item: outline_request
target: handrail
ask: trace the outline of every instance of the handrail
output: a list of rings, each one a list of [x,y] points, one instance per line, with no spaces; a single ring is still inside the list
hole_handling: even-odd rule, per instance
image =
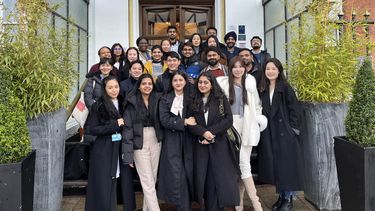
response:
[[[81,96],[81,94],[83,91],[86,85],[88,80],[86,78],[79,90],[72,102],[68,107],[68,114],[66,118],[66,120],[67,122],[70,116],[71,116],[73,111]]]

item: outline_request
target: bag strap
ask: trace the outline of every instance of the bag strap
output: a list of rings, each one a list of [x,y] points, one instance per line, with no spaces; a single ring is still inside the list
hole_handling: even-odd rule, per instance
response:
[[[219,105],[219,112],[221,116],[224,116],[225,114],[223,102],[223,98],[220,98],[219,101],[220,102]]]

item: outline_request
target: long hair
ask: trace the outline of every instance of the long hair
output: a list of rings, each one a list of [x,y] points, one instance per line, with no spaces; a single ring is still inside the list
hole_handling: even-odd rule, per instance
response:
[[[260,92],[263,92],[269,88],[270,82],[268,78],[267,78],[265,74],[266,70],[266,67],[268,63],[273,63],[277,68],[279,72],[279,74],[276,80],[276,83],[281,82],[287,83],[286,79],[284,75],[284,72],[282,64],[277,58],[269,58],[265,63],[263,67],[262,76],[260,84]]]
[[[210,101],[214,99],[219,100],[224,98],[224,94],[221,88],[218,84],[215,77],[210,71],[205,71],[207,72],[203,72],[199,75],[195,84],[195,96],[193,100],[192,106],[192,110],[195,112],[204,112],[204,111],[208,106],[210,102]],[[208,97],[207,102],[204,106],[203,104],[203,94],[199,91],[198,86],[199,79],[204,76],[207,77],[211,84],[212,88]]]
[[[114,48],[118,46],[123,50],[120,51],[122,51],[118,62],[120,62],[120,63],[124,61],[125,57],[125,53],[124,49],[120,43],[114,43],[111,48],[111,53],[113,61],[114,62],[116,62],[116,56],[114,54]]]
[[[109,116],[109,117],[116,118],[120,118],[121,116],[120,110],[117,110],[112,101],[110,97],[106,91],[106,87],[109,81],[116,81],[118,84],[119,86],[119,82],[116,76],[109,75],[103,79],[103,84],[102,89],[103,94],[101,98],[102,98],[102,100],[105,110]],[[119,103],[119,109],[121,109],[121,105],[120,104],[121,100],[118,98],[120,97],[118,94],[117,98]]]
[[[242,101],[244,105],[247,104],[247,100],[248,98],[245,84],[246,76],[246,66],[243,60],[238,56],[232,58],[229,64],[228,70],[229,70],[228,78],[229,80],[229,103],[232,105],[235,101],[234,79],[234,78],[232,70],[236,64],[237,63],[239,63],[245,70],[241,78],[242,94]]]
[[[170,84],[168,92],[170,92],[174,90],[174,88],[172,86],[173,78],[177,75],[181,75],[184,79],[186,83],[184,87],[184,92],[188,84],[189,83],[187,74],[184,71],[180,70],[176,70],[178,71],[174,71],[171,76],[170,79]]]
[[[200,42],[199,46],[200,52],[201,50],[203,45],[203,41],[202,36],[198,33],[193,33],[189,39],[189,43],[190,41],[192,44],[192,40],[194,36],[198,36],[200,38]],[[197,51],[196,53],[198,53]]]
[[[145,73],[141,75],[137,81],[137,82],[132,90],[129,94],[129,98],[133,96],[138,95],[140,96],[141,94],[139,90],[140,85],[145,78],[150,78],[152,82],[153,86],[152,92],[151,93],[155,92],[155,87],[154,80],[152,76],[153,75],[147,74],[149,73]]]
[[[139,52],[137,48],[135,47],[129,47],[126,52],[125,55],[126,59],[125,60],[125,64],[126,62],[129,66],[130,62],[128,59],[128,54],[130,50],[135,50],[137,53],[137,60],[139,60]]]

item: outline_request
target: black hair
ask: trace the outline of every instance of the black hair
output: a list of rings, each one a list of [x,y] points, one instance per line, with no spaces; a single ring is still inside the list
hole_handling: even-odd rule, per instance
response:
[[[228,73],[229,89],[229,103],[232,105],[235,101],[235,100],[234,79],[232,70],[238,61],[245,70],[243,74],[241,79],[242,93],[242,99],[243,105],[247,104],[247,100],[248,98],[245,84],[246,76],[246,66],[243,60],[238,56],[236,56],[231,59],[231,60],[228,67],[229,75]]]
[[[243,51],[248,51],[252,56],[252,53],[250,49],[248,48],[241,48],[238,52],[238,54],[242,52]]]
[[[111,48],[110,50],[111,52],[112,58],[115,62],[116,60],[116,56],[114,54],[114,49],[117,45],[118,46],[122,49],[122,52],[120,56],[119,61],[120,62],[124,61],[125,57],[125,53],[124,49],[120,43],[114,43]]]
[[[113,103],[112,100],[108,94],[105,89],[108,83],[108,82],[113,80],[117,82],[119,86],[119,82],[116,76],[110,75],[103,79],[103,85],[102,87],[103,91],[103,95],[101,96],[104,107],[108,115],[113,118],[121,118],[121,116],[120,111],[116,109],[116,108]],[[120,110],[120,104],[121,100],[119,99],[120,95],[117,96],[119,104],[119,108]]]
[[[195,53],[195,48],[193,44],[189,41],[187,42],[182,44],[180,50],[180,52],[181,50],[180,55],[182,55],[182,57],[186,57],[181,53],[183,52],[183,48],[186,46],[188,46],[192,48],[193,52],[192,57],[194,56],[196,52]]]
[[[129,64],[131,62],[127,59],[128,55],[128,52],[131,50],[135,50],[137,53],[137,58],[138,56],[137,60],[139,60],[139,52],[137,48],[135,47],[129,47],[126,52],[125,54],[125,58],[126,58],[125,62]]]
[[[179,59],[177,60],[181,60],[181,59],[180,55],[176,52],[174,51],[170,51],[172,52],[167,52],[167,59],[169,57]]]
[[[149,40],[146,38],[142,36],[141,36],[137,38],[136,41],[136,45],[139,46],[140,41],[144,39],[145,40],[146,40],[148,44]]]
[[[278,76],[276,80],[276,83],[281,82],[287,83],[286,78],[285,79],[282,63],[276,58],[269,58],[265,63],[263,67],[262,76],[259,88],[261,93],[262,92],[263,92],[269,88],[270,82],[268,78],[267,78],[265,74],[266,72],[266,67],[268,63],[272,63],[275,65],[279,72]]]
[[[217,34],[217,29],[215,27],[211,26],[212,27],[208,27],[206,30],[206,35],[208,32],[208,31],[212,29],[216,31]]]
[[[200,46],[203,42],[202,36],[198,33],[193,33],[189,39],[189,42],[192,42],[193,37],[197,35],[197,37],[198,35],[201,41]]]
[[[184,79],[186,83],[184,89],[186,88],[188,83],[189,83],[187,74],[183,71],[178,69],[178,70],[173,72],[170,78],[170,84],[168,92],[173,91],[174,87],[173,89],[172,84],[173,78],[177,75],[181,75]]]
[[[169,26],[168,27],[166,31],[168,34],[169,29],[175,29],[177,33],[177,27],[175,25],[171,25]]]
[[[111,64],[109,65],[113,66],[112,59],[106,58],[101,58],[99,62],[99,66],[103,64]]]
[[[99,48],[98,52],[98,56],[100,56],[100,51],[105,48],[107,48],[110,52],[111,50],[112,49],[107,46],[101,46],[103,47]]]
[[[259,39],[261,42],[262,44],[262,39],[258,36],[253,36],[250,41],[250,44],[253,40],[254,39]]]
[[[208,40],[212,38],[214,39],[216,43],[216,47],[219,47],[220,45],[220,43],[217,37],[213,35],[209,35],[211,36],[208,36],[206,40],[207,44],[207,48],[208,46]]]
[[[143,62],[139,60],[135,60],[135,61],[130,62],[129,67],[129,72],[130,70],[134,64],[140,64],[142,68],[142,70],[144,70],[144,66]]]
[[[151,74],[145,73],[143,73],[139,78],[134,86],[134,87],[130,93],[129,94],[129,99],[132,96],[137,95],[141,95],[141,94],[139,90],[140,84],[141,84],[143,79],[148,78],[150,78],[152,82],[153,86],[152,93],[155,92],[155,87],[154,80]]]

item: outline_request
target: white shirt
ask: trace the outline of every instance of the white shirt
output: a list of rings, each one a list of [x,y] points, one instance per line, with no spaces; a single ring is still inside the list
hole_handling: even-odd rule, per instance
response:
[[[175,93],[175,97],[172,104],[171,108],[171,112],[177,116],[180,114],[180,116],[182,116],[183,106],[183,94],[181,95],[177,95],[177,93]]]

